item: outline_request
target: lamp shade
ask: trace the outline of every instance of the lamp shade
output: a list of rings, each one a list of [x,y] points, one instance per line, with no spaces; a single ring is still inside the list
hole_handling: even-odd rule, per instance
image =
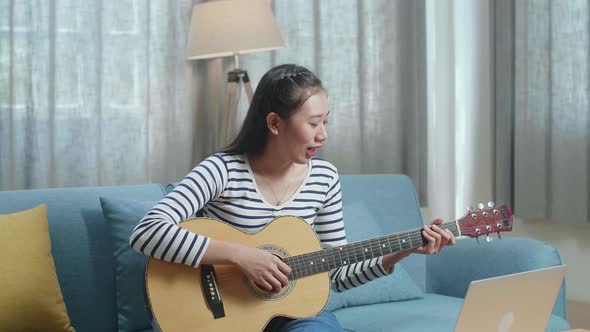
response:
[[[214,1],[198,4],[193,7],[188,44],[188,59],[201,59],[227,56],[272,50],[285,46],[270,7],[267,0],[224,0],[222,1]]]

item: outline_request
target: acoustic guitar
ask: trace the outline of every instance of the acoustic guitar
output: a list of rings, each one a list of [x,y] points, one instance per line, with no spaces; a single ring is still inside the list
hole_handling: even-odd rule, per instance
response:
[[[268,292],[246,278],[237,267],[230,265],[201,265],[197,268],[152,258],[147,260],[145,276],[146,308],[163,332],[206,331],[261,331],[274,316],[297,318],[311,317],[319,313],[326,306],[330,291],[329,270],[375,257],[419,247],[427,243],[420,228],[383,236],[337,247],[323,249],[312,227],[300,218],[287,216],[277,218],[256,234],[247,234],[229,225],[213,219],[197,218],[184,221],[179,226],[192,232],[217,239],[266,250],[282,259],[293,270],[289,276],[289,284],[277,292]],[[476,238],[484,235],[489,242],[489,234],[510,231],[512,227],[512,213],[505,205],[495,206],[490,202],[486,208],[481,203],[478,210],[470,211],[458,220],[441,224],[439,227],[450,230],[456,237],[465,236]]]

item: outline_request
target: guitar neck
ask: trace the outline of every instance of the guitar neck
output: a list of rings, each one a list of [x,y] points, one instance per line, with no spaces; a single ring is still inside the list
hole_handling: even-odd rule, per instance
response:
[[[389,254],[403,251],[423,246],[428,242],[422,235],[423,228],[391,234],[380,237],[322,250],[285,258],[284,262],[291,267],[292,271],[288,278],[292,280],[315,274],[328,271],[343,266]],[[461,235],[458,228],[457,222],[453,221],[439,225],[442,229],[447,229],[457,236]]]

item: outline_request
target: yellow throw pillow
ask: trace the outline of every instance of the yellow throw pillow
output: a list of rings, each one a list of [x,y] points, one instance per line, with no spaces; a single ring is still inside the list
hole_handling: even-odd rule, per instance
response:
[[[44,204],[29,210],[0,216],[0,331],[74,331],[70,324],[60,287],[58,282],[51,250],[47,218],[47,208]]]

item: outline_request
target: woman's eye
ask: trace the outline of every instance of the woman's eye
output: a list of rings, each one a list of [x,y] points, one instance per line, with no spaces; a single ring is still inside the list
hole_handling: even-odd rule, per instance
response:
[[[314,128],[318,126],[318,124],[310,123],[310,125]]]

